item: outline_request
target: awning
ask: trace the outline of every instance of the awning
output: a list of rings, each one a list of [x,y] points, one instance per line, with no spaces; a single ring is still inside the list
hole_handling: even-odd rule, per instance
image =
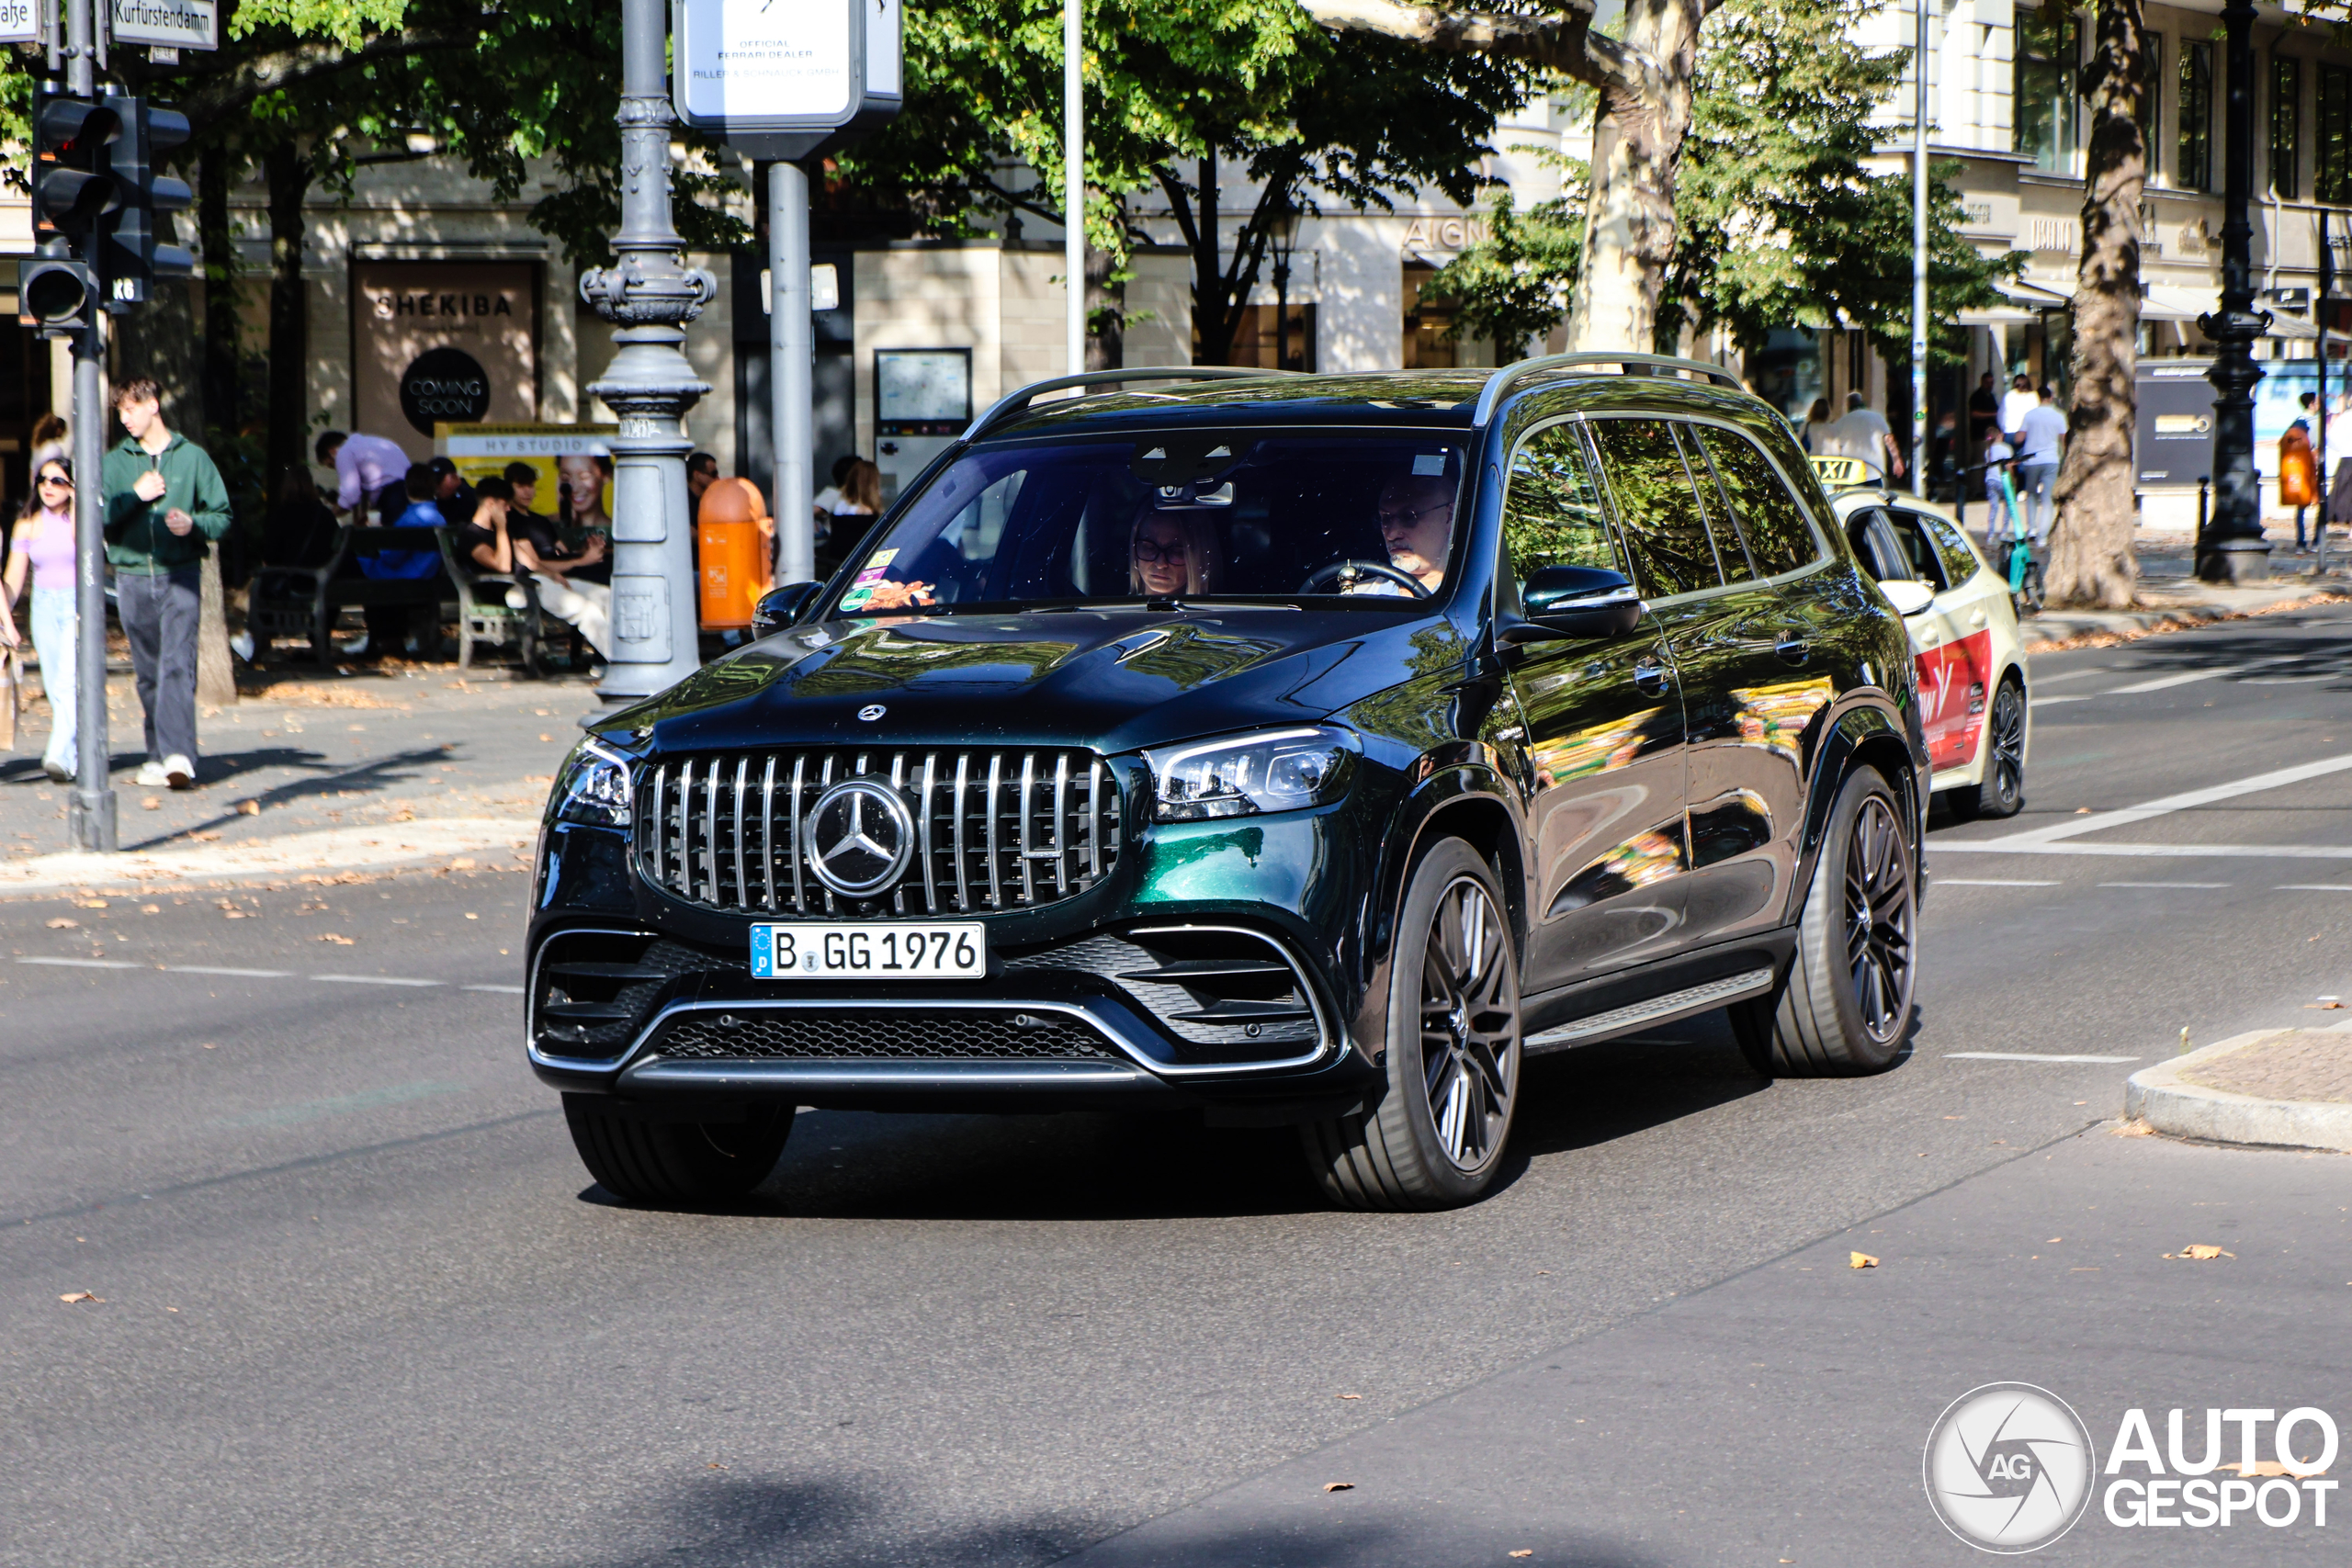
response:
[[[2140,314],[2143,321],[2192,321],[2219,309],[2219,291],[2145,283]]]
[[[2069,296],[2042,286],[2020,280],[1999,280],[1993,287],[2004,297],[2004,305],[1964,309],[1956,314],[1959,323],[1970,326],[1986,326],[2031,323],[2040,321],[2044,311],[2065,309],[2069,303]]]

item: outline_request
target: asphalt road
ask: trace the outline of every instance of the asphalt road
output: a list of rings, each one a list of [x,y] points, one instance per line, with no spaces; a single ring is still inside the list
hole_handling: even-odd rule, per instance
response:
[[[2352,991],[2352,676],[2344,610],[2283,615],[2037,661],[2035,730],[2025,816],[1934,830],[1920,1026],[1908,1059],[1871,1080],[1759,1083],[1710,1023],[1566,1054],[1532,1069],[1512,1176],[1486,1203],[1445,1215],[1364,1216],[1325,1210],[1285,1136],[1127,1120],[804,1116],[763,1201],[732,1213],[630,1212],[585,1184],[552,1101],[522,1069],[515,994],[522,878],[484,870],[265,892],[0,905],[0,1562],[30,1564],[1033,1563],[1909,1562],[1975,1560],[1927,1510],[1919,1450],[1939,1411],[1976,1383],[2023,1379],[2072,1399],[2104,1454],[2126,1407],[2259,1406],[2352,1412],[2341,1332],[2352,1316],[2352,1164],[2335,1156],[2201,1149],[2111,1134],[2124,1076],[2191,1039],[2327,1020],[2321,998]],[[2064,1562],[2317,1558],[2352,1511],[2328,1526],[2133,1532],[2092,1515],[2044,1556]],[[2161,1257],[2196,1241],[2237,1254],[2198,1264]],[[2243,781],[2339,764],[2235,794]]]

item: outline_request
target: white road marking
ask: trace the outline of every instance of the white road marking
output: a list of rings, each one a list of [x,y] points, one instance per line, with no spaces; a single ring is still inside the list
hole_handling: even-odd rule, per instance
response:
[[[124,961],[114,961],[62,957],[28,956],[17,958],[22,964],[52,966],[102,969],[135,969],[147,966],[141,964]]]
[[[2037,855],[2090,855],[2169,857],[2323,859],[2352,860],[2352,846],[2341,847],[2267,844],[2166,844],[2130,842],[2097,844],[2052,843],[2018,843],[2011,840],[1988,842],[1937,842],[1933,847],[1936,853],[1995,853]]]
[[[369,984],[424,987],[441,987],[445,982],[431,979],[339,974],[313,974],[309,978],[323,982]]]
[[[2129,684],[2111,689],[2098,694],[2104,696],[2144,694],[2238,673],[2246,669],[2256,668],[2260,663],[2278,662],[2274,660],[2248,665],[2195,671]]]
[[[2352,885],[2308,884],[2306,885],[2278,885],[2277,890],[2297,890],[2342,892],[2352,893]]]
[[[2032,708],[2045,705],[2090,700],[2095,694],[2076,694],[2050,696],[2033,697],[2029,699],[2029,707]]]
[[[2058,881],[1951,878],[1930,875],[1928,886],[2043,887],[2061,886]]]
[[[2103,882],[2097,885],[2101,888],[2223,889],[2233,886],[2228,884],[2194,882]]]
[[[1946,1059],[2005,1061],[2073,1064],[2126,1064],[2140,1060],[2138,1056],[2093,1055],[2054,1055],[1990,1052],[1950,1052],[1944,1054]]]
[[[157,966],[170,972],[234,977],[270,978],[290,977],[292,972],[254,969],[181,964],[166,964]]]
[[[2154,800],[2140,806],[2089,815],[1983,842],[1982,847],[2007,846],[2014,848],[2041,845],[2112,828],[2131,825],[2178,811],[2285,786],[2352,768],[2352,755],[2341,755]]]
[[[517,995],[525,995],[525,987],[518,986],[484,984],[486,985],[467,985],[459,988],[467,991]]]
[[[2093,675],[2111,672],[2110,667],[2096,666],[2074,671],[2036,676],[2033,682],[2037,687],[2086,678]]]

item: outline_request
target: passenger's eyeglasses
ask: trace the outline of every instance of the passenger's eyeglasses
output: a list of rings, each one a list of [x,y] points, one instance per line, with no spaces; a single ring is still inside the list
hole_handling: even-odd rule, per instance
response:
[[[1451,501],[1429,509],[1408,508],[1396,510],[1381,509],[1378,513],[1378,521],[1384,528],[1391,525],[1403,529],[1412,529],[1425,517],[1430,516],[1441,511],[1450,514],[1453,504]]]
[[[1180,563],[1185,560],[1186,547],[1181,541],[1161,545],[1149,540],[1136,540],[1134,548],[1135,558],[1140,563]]]

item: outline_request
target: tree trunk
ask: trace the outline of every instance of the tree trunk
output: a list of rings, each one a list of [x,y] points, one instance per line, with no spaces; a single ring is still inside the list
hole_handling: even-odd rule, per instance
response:
[[[1091,372],[1124,367],[1124,284],[1113,282],[1114,258],[1111,253],[1090,245],[1085,254],[1084,284],[1086,293],[1085,305],[1089,324],[1085,369]],[[1120,221],[1125,222],[1124,204],[1114,200]]]
[[[1236,321],[1225,291],[1220,248],[1216,158],[1213,151],[1197,162],[1198,211],[1190,234],[1195,276],[1193,291],[1196,364],[1225,366],[1230,362]]]
[[[2085,90],[2093,103],[2071,359],[2073,390],[2067,447],[2054,490],[2056,510],[2046,588],[2052,604],[2102,609],[2130,608],[2135,592],[2133,435],[2136,412],[2136,347],[2141,294],[2139,210],[2147,163],[2139,124],[2145,42],[2143,0],[2098,0],[2095,59],[2085,73]]]
[[[1566,334],[1568,350],[1654,352],[1659,296],[1676,243],[1675,180],[1681,147],[1690,122],[1696,45],[1703,12],[1701,0],[1632,0],[1624,20],[1625,67],[1601,85],[1594,133],[1586,240]]]
[[[1376,32],[1447,52],[1486,52],[1529,60],[1593,86],[1600,94],[1592,154],[1586,236],[1566,339],[1570,351],[1652,352],[1662,285],[1675,245],[1674,188],[1679,152],[1690,125],[1697,39],[1701,24],[1722,0],[1626,0],[1617,39],[1591,32],[1594,0],[1555,0],[1545,14],[1520,15],[1438,10],[1396,0],[1300,0],[1304,8],[1327,28]]]
[[[215,147],[205,153],[198,169],[197,215],[202,269],[205,312],[201,377],[208,425],[234,434],[243,429],[243,411],[239,389],[241,323],[238,313],[234,243],[229,211],[229,197],[234,158],[226,150]]]
[[[311,163],[297,145],[289,141],[275,145],[264,157],[271,231],[268,364],[268,411],[266,492],[272,495],[288,470],[307,460],[307,304],[302,268],[304,243],[303,204],[311,177]]]

